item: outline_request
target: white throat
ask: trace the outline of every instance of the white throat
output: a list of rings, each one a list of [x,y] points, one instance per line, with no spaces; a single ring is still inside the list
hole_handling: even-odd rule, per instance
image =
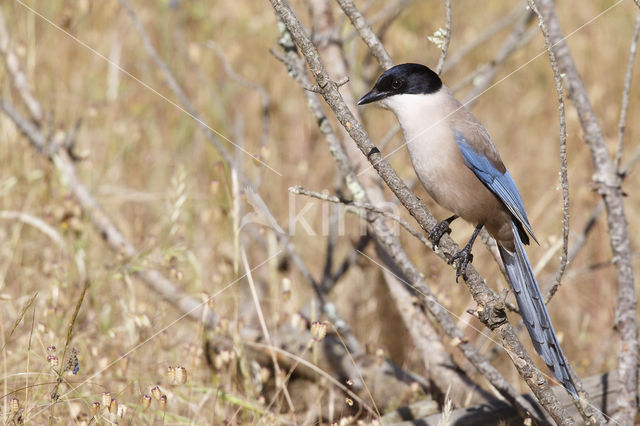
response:
[[[461,105],[453,97],[447,88],[444,86],[438,91],[431,94],[404,94],[391,96],[380,101],[381,106],[394,112],[398,120],[408,142],[411,139],[435,129],[441,124],[445,125],[448,120]]]

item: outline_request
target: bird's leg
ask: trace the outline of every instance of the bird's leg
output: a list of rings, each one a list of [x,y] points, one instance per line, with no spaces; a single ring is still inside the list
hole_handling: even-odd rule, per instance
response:
[[[451,234],[451,229],[449,225],[459,216],[454,215],[440,222],[433,228],[429,234],[429,238],[430,238],[434,246],[438,245],[440,240],[444,234]]]
[[[451,264],[456,261],[456,282],[458,282],[459,277],[462,276],[465,280],[467,279],[466,272],[467,265],[472,262],[473,258],[473,254],[471,253],[474,242],[482,228],[484,224],[480,224],[476,226],[476,227],[468,243],[462,250],[455,254],[449,259],[448,263]]]

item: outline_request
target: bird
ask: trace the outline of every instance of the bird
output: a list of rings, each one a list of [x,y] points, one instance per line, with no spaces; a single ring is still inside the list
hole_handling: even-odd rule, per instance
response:
[[[524,322],[535,349],[555,376],[574,399],[578,399],[575,383],[569,371],[569,364],[561,348],[525,249],[531,238],[538,243],[527,216],[522,198],[511,175],[505,166],[487,130],[471,112],[455,98],[436,72],[423,64],[408,63],[390,67],[377,80],[372,89],[358,101],[358,105],[376,103],[394,113],[402,130],[413,168],[426,191],[436,203],[453,213],[450,217],[438,223],[428,235],[436,246],[444,234],[451,232],[450,224],[459,217],[476,226],[468,243],[448,261],[456,264],[456,282],[461,275],[466,281],[466,268],[473,259],[472,250],[473,244],[483,226],[495,240]]]

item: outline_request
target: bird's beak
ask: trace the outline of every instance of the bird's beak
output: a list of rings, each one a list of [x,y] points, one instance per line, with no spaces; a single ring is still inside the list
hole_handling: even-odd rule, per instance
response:
[[[366,94],[358,100],[357,105],[362,105],[378,101],[386,97],[387,95],[386,93],[378,91],[375,86]]]

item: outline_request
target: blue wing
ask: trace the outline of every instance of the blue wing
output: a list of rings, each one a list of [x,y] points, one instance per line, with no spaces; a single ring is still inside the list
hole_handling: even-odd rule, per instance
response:
[[[534,235],[526,213],[522,199],[517,187],[508,170],[503,173],[496,169],[496,168],[487,157],[476,152],[461,132],[454,130],[454,136],[466,164],[487,187],[501,200],[511,213],[522,225],[537,243],[538,241]]]

